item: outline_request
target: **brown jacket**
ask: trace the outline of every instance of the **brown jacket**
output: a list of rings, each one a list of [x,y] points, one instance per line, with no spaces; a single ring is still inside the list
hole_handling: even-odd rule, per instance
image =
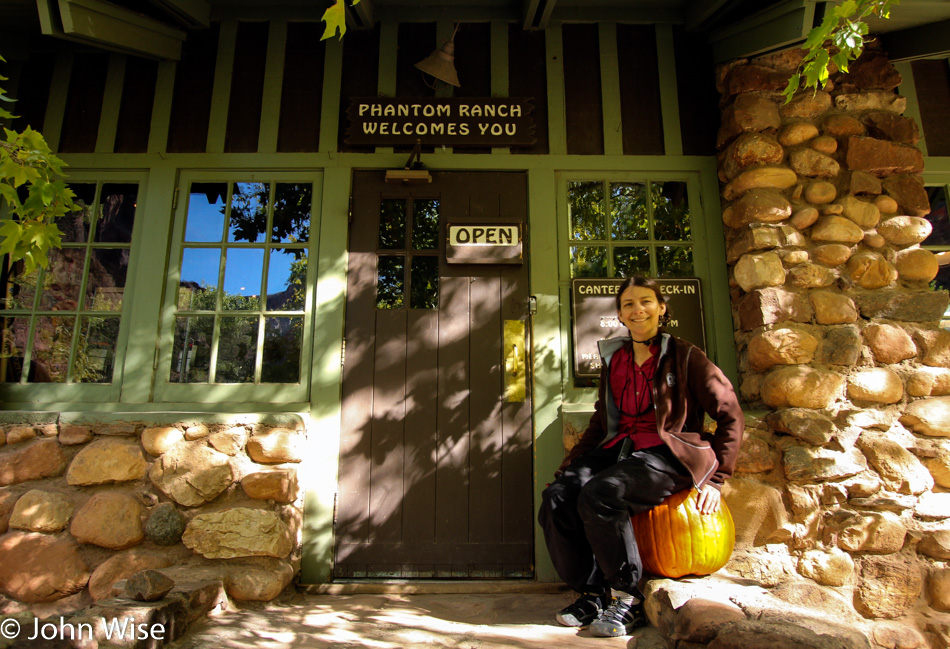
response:
[[[733,474],[744,429],[744,416],[732,385],[720,369],[698,348],[686,341],[664,333],[660,337],[660,348],[653,385],[653,394],[659,436],[690,472],[695,488],[700,488],[708,481],[718,489]],[[558,473],[568,466],[575,458],[593,448],[604,444],[618,434],[619,412],[608,389],[610,360],[615,352],[631,342],[629,336],[600,341],[600,352],[603,360],[598,399],[588,427],[560,467]],[[718,424],[715,434],[703,433],[704,413],[708,413]]]

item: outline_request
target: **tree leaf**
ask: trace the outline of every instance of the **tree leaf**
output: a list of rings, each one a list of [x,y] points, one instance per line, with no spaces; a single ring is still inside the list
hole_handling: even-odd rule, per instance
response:
[[[344,0],[334,0],[334,2],[323,14],[322,19],[326,24],[324,33],[321,40],[325,40],[332,37],[339,31],[339,37],[342,38],[346,31],[345,11]]]

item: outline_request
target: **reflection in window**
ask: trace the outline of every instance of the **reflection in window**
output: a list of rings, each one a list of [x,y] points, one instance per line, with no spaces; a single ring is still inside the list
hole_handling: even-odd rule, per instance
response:
[[[920,244],[938,254],[938,260],[948,255],[950,248],[950,214],[948,214],[948,197],[950,197],[950,187],[943,185],[935,187],[926,187],[930,205],[930,211],[925,217],[930,223],[932,227],[931,234]],[[950,290],[950,263],[940,263],[936,276],[930,283],[930,289],[939,291]],[[950,328],[950,306],[949,306],[940,325],[944,328]]]
[[[3,349],[0,355],[0,381],[18,383],[112,383],[130,258],[137,199],[137,185],[131,184],[71,183],[79,208],[56,222],[64,233],[62,248],[50,251],[48,267],[24,274],[22,262],[2,267],[3,312]]]
[[[688,206],[687,183],[682,181],[572,181],[567,183],[568,207],[572,241],[585,242],[571,247],[571,276],[576,278],[587,277],[624,277],[636,274],[657,277],[684,277],[693,275],[692,248],[688,245],[669,245],[669,242],[691,244],[691,217]]]
[[[405,248],[406,210],[405,201],[400,199],[385,199],[381,201],[379,231],[379,249],[400,249]]]
[[[380,309],[397,309],[403,307],[405,258],[401,255],[380,255],[378,259],[377,284],[377,296],[376,307]]]
[[[439,199],[424,200],[418,199],[413,202],[413,215],[412,232],[413,250],[434,250],[438,248],[439,223]]]
[[[313,193],[312,183],[246,182],[238,181],[217,183],[192,183],[189,197],[198,207],[188,205],[176,303],[175,331],[169,377],[170,383],[298,383],[304,314],[307,294],[307,251],[310,230]],[[218,228],[214,238],[191,224],[193,214],[218,218],[208,229]],[[287,342],[275,338],[287,334]],[[189,315],[201,311],[199,318]],[[269,315],[279,311],[280,317]]]
[[[410,299],[410,307],[416,309],[433,309],[438,308],[439,300],[439,258],[435,256],[416,256],[412,259],[410,275],[411,294]]]

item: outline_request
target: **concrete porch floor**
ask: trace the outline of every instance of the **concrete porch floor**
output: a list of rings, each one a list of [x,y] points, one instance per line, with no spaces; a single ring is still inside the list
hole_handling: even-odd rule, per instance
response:
[[[245,649],[284,649],[298,647],[310,649],[403,649],[428,648],[477,649],[548,649],[565,646],[580,649],[656,646],[656,631],[650,628],[639,630],[635,637],[593,638],[587,630],[561,627],[554,620],[554,613],[574,600],[573,593],[502,593],[450,594],[377,593],[333,594],[288,593],[272,602],[250,605],[205,620],[190,627],[184,636],[167,646],[176,649]]]

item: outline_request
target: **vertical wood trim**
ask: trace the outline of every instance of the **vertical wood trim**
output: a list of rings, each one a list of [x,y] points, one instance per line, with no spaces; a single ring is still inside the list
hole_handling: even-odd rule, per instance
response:
[[[340,95],[342,86],[343,64],[343,45],[340,39],[331,38],[325,41],[326,45],[324,63],[324,81],[322,91],[321,120],[319,140],[319,151],[335,151],[337,147],[338,122],[340,118]]]
[[[126,63],[126,55],[112,53],[109,58],[97,139],[95,153],[110,153],[114,151],[117,127],[121,105],[123,87]]]
[[[220,30],[214,77],[206,153],[223,153],[225,144],[228,118],[228,106],[231,89],[234,57],[237,37],[238,23],[235,19],[222,22]]]
[[[929,156],[926,141],[926,134],[923,129],[916,87],[916,82],[913,73],[912,66],[910,60],[893,63],[895,68],[901,75],[902,81],[899,87],[899,91],[907,100],[907,106],[903,116],[909,117],[915,120],[919,128],[920,136],[917,146],[925,157]]]
[[[622,118],[620,96],[619,67],[617,45],[617,30],[616,23],[599,23],[600,64],[605,155],[623,155],[623,146]]]
[[[65,52],[57,54],[52,75],[48,102],[43,124],[43,133],[46,141],[52,151],[56,151],[59,147],[60,138],[67,100],[68,90],[73,61],[72,53]]]
[[[680,127],[680,119],[672,24],[658,24],[655,26],[657,45],[659,86],[663,120],[664,144],[665,155],[683,156],[682,137]]]
[[[444,43],[452,38],[455,27],[455,23],[443,20],[436,23],[436,42],[433,49],[440,49]],[[435,97],[453,97],[454,93],[454,87],[450,85],[446,84],[435,89]]]
[[[398,34],[399,22],[380,22],[380,33],[377,84],[377,91],[380,96],[389,97],[395,97],[397,84],[397,66]],[[393,147],[375,147],[375,153],[392,154],[394,150]]]
[[[283,80],[287,33],[287,21],[279,19],[270,21],[268,37],[259,138],[257,152],[262,153],[272,153],[277,151],[278,132],[280,121],[281,94]]]
[[[169,61],[158,63],[156,83],[149,135],[148,148],[148,153],[157,153],[166,151],[167,145],[177,66],[176,62]]]
[[[563,64],[563,42],[561,26],[559,23],[545,30],[547,88],[548,118],[549,155],[563,155],[567,153],[565,88]]]
[[[490,50],[491,58],[491,96],[496,97],[510,97],[509,78],[509,54],[508,33],[509,23],[494,20],[491,24]],[[491,154],[502,155],[510,154],[510,147],[494,147]]]

